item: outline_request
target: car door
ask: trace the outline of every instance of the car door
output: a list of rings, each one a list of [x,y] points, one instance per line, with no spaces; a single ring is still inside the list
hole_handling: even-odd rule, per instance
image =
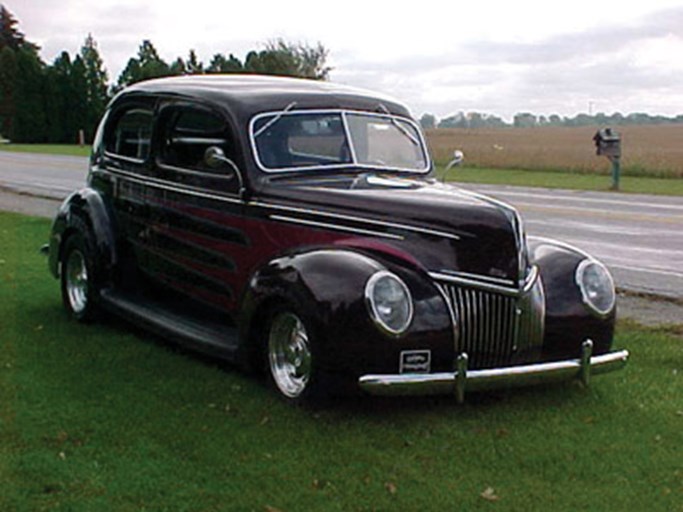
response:
[[[90,174],[90,184],[107,199],[113,211],[119,237],[124,241],[122,245],[123,259],[128,270],[145,266],[150,246],[150,220],[146,200],[147,191],[146,182],[152,168],[150,149],[153,129],[153,121],[156,98],[148,97],[125,101],[113,107],[104,123],[103,140],[103,150],[94,156]],[[123,271],[127,282],[135,281],[135,273]]]
[[[227,120],[218,112],[202,104],[184,101],[167,100],[158,107],[153,150],[154,156],[154,177],[150,180],[147,201],[152,222],[151,250],[148,271],[158,284],[175,292],[178,296],[223,310],[231,311],[235,308],[236,298],[235,255],[247,245],[243,231],[241,190],[242,186],[241,175],[236,163],[234,139]],[[205,155],[209,148],[218,149],[226,160],[216,165],[208,165]]]

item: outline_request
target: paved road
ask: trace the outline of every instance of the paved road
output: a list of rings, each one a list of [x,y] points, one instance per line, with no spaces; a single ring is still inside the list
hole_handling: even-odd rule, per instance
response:
[[[678,298],[683,298],[683,198],[643,195],[478,185],[471,187],[514,205],[522,212],[529,235],[553,237],[576,246],[596,256],[608,265],[619,287],[630,290]]]
[[[655,196],[480,185],[467,185],[467,187],[493,196],[516,206],[523,214],[529,234],[557,238],[587,251],[604,261],[611,269],[620,288],[683,299],[683,198]],[[81,157],[63,157],[13,153],[0,151],[0,188],[45,197],[60,198],[84,184],[88,160]]]

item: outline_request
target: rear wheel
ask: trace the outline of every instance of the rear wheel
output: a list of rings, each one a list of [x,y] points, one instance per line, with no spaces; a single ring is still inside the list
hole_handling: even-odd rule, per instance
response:
[[[312,332],[300,315],[289,308],[278,308],[270,317],[266,350],[269,373],[270,378],[276,390],[286,399],[297,402],[303,402],[319,396],[320,392],[316,367],[316,359],[314,355],[314,340]]]
[[[63,252],[61,262],[61,285],[63,304],[68,313],[77,320],[85,322],[94,319],[97,309],[96,305],[95,266],[93,260],[93,255],[82,233],[76,232],[67,239]]]

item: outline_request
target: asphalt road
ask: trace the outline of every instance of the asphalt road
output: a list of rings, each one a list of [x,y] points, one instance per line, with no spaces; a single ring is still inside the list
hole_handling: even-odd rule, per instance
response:
[[[656,196],[481,185],[468,185],[466,187],[492,196],[516,206],[522,212],[529,235],[552,237],[574,245],[594,255],[606,263],[613,272],[618,288],[680,299],[683,299],[683,198]],[[84,184],[87,171],[87,159],[82,157],[69,157],[15,153],[0,151],[0,188],[6,192],[0,196],[0,210],[10,199],[2,200],[2,196],[14,196],[8,192],[25,194],[25,200],[21,201],[22,211],[34,209],[28,197],[60,199]],[[45,214],[40,210],[36,206],[35,214]]]

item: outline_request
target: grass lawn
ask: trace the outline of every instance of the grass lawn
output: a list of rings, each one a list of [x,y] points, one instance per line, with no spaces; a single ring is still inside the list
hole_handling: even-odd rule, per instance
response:
[[[621,325],[616,345],[632,350],[632,362],[625,371],[595,378],[590,389],[566,385],[472,396],[460,407],[451,399],[348,399],[318,411],[292,408],[280,402],[259,380],[169,346],[115,319],[87,326],[67,320],[61,308],[58,285],[49,275],[38,247],[47,240],[49,221],[0,212],[0,510],[118,510],[247,511],[354,510],[683,510],[683,340],[673,334]]]
[[[91,145],[78,146],[80,145],[58,144],[0,144],[0,150],[6,151],[35,153],[46,154],[69,155],[70,156],[90,156]]]

